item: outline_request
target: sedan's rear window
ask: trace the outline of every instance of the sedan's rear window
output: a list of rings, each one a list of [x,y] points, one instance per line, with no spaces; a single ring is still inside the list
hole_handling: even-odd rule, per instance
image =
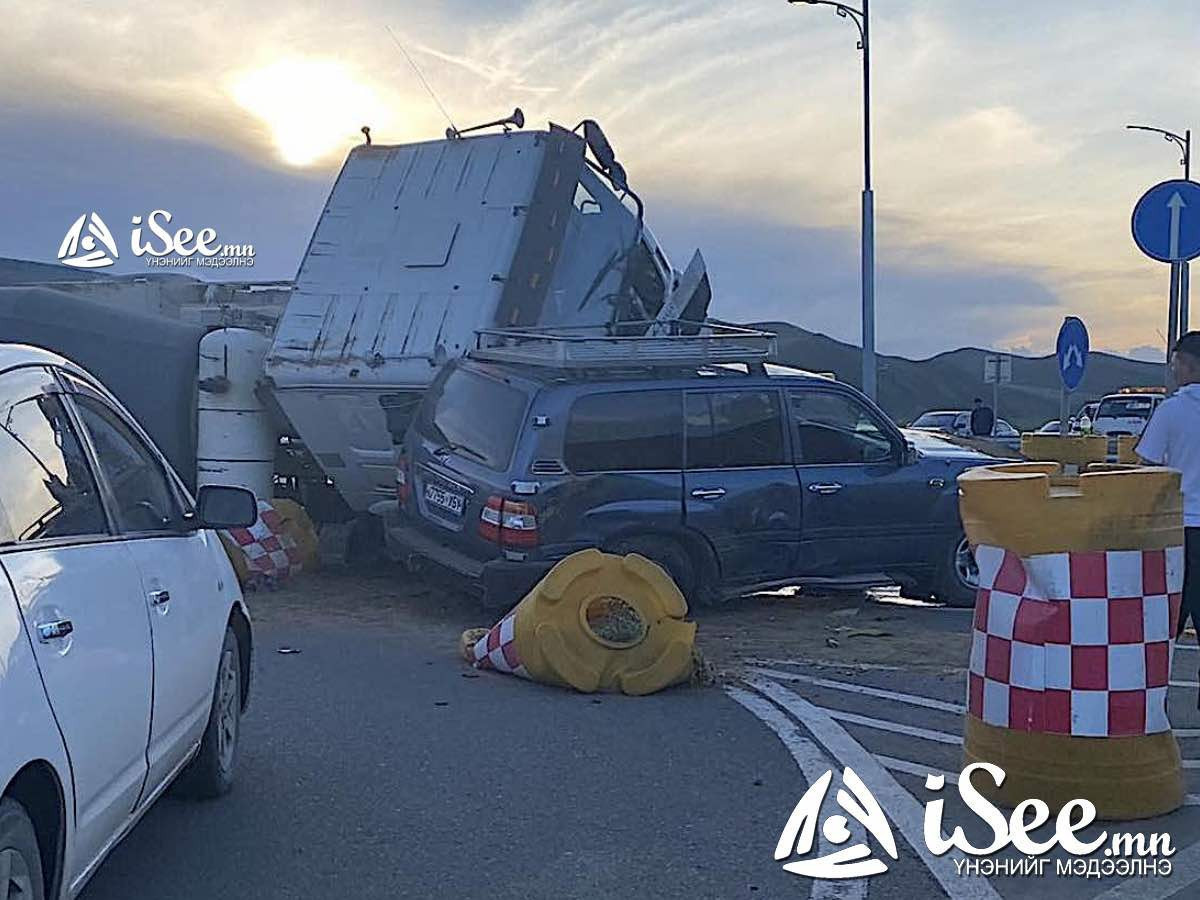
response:
[[[569,418],[564,452],[566,465],[574,472],[681,470],[682,465],[683,419],[680,391],[652,390],[594,394],[581,397],[574,403]]]
[[[455,368],[450,371],[439,389],[433,388],[422,409],[420,429],[424,435],[454,453],[475,460],[496,471],[504,471],[508,466],[523,422],[527,401],[526,395],[519,389],[503,382],[462,368]]]

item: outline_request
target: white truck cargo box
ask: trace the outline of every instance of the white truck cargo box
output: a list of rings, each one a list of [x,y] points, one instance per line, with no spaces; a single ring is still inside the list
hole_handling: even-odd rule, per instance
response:
[[[358,512],[394,492],[393,437],[442,363],[473,348],[477,329],[545,325],[591,325],[656,318],[678,277],[644,225],[626,190],[615,191],[585,159],[585,141],[573,132],[551,125],[548,130],[509,132],[394,146],[364,144],[351,151],[336,181],[301,264],[295,290],[278,324],[264,368],[280,407],[350,507]]]

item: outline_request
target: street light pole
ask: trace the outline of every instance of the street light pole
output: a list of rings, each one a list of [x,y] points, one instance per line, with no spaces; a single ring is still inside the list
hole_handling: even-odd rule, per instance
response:
[[[1190,324],[1190,281],[1189,262],[1172,261],[1170,277],[1170,294],[1167,347],[1168,356],[1178,336],[1188,332]],[[1181,152],[1180,163],[1183,167],[1185,180],[1190,180],[1190,129],[1185,130],[1183,135],[1152,126],[1140,125],[1126,125],[1127,129],[1145,131],[1159,134],[1166,140],[1178,146]],[[1169,386],[1171,381],[1170,362],[1168,358],[1167,379]]]
[[[862,52],[863,74],[863,128],[864,174],[862,197],[861,246],[862,335],[862,388],[864,393],[873,400],[877,398],[877,360],[875,348],[874,247],[874,209],[871,173],[869,4],[869,0],[862,0],[862,10],[834,0],[788,0],[789,4],[796,3],[833,6],[839,16],[851,19],[858,29],[860,36],[858,47]]]

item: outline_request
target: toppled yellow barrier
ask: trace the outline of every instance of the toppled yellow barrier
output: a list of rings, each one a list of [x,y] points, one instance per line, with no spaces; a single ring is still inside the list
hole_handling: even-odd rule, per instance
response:
[[[1065,475],[1056,463],[1028,463],[975,468],[960,476],[962,520],[978,564],[980,587],[973,626],[964,750],[967,763],[990,762],[1005,770],[1007,778],[998,789],[987,779],[976,779],[975,786],[996,802],[1010,806],[1037,797],[1056,810],[1077,797],[1092,801],[1102,819],[1137,819],[1165,813],[1180,807],[1185,794],[1179,751],[1167,715],[1166,701],[1183,578],[1183,515],[1179,473],[1162,468],[1097,465],[1081,475]]]
[[[258,516],[253,526],[220,531],[219,536],[242,587],[253,587],[262,582],[276,582],[303,571],[314,571],[318,566],[317,537],[313,523],[301,505],[289,499],[260,500],[258,504]]]
[[[477,668],[489,668],[549,684],[571,687],[581,692],[618,691],[631,695],[645,695],[689,680],[693,673],[696,623],[684,621],[688,605],[674,582],[658,565],[637,554],[620,556],[589,549],[575,553],[561,561],[493,628],[466,630],[459,645],[465,659]]]

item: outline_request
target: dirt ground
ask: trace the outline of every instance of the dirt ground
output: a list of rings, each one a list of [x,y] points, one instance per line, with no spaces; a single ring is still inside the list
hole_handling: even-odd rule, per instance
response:
[[[697,646],[719,677],[735,677],[743,663],[752,660],[801,659],[826,665],[866,668],[898,668],[948,674],[966,667],[970,641],[970,620],[967,613],[905,603],[892,590],[849,594],[809,594],[794,588],[735,599],[719,608],[693,610],[689,617],[698,622]],[[281,624],[299,618],[337,620],[428,631],[431,642],[454,650],[461,629],[492,625],[499,616],[482,610],[476,598],[457,582],[433,576],[412,576],[396,566],[380,564],[363,571],[338,568],[299,576],[271,590],[256,590],[246,595],[257,622]]]

